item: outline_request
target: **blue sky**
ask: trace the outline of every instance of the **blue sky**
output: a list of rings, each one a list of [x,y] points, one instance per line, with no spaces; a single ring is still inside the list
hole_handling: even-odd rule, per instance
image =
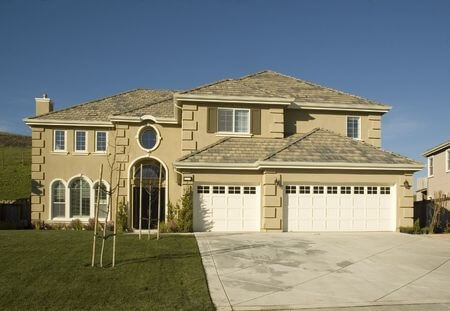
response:
[[[2,0],[0,5],[0,104],[2,108],[0,116],[0,130],[28,134],[29,130],[20,119],[34,113],[34,98],[46,92],[54,101],[57,109],[134,88],[185,89],[226,77],[236,77],[265,69],[271,69],[392,105],[392,111],[383,117],[383,148],[422,160],[420,153],[450,137],[450,1],[180,1],[14,1]]]

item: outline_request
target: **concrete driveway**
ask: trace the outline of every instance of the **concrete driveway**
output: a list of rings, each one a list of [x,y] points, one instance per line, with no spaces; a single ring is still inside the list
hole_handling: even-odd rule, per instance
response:
[[[385,310],[397,306],[398,311],[408,305],[428,304],[424,309],[447,310],[450,305],[450,235],[438,238],[391,233],[198,233],[196,235],[207,277],[211,296],[218,310],[292,309],[367,306],[384,306]]]

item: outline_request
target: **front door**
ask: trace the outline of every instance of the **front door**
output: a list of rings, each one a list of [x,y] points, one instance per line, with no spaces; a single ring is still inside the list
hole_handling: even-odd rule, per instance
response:
[[[141,217],[141,229],[144,230],[148,229],[149,210],[150,211],[151,225],[151,229],[156,229],[158,221],[157,219],[158,211],[158,187],[151,187],[151,192],[149,187],[142,187],[142,205],[140,199],[140,187],[133,187],[133,229],[139,229],[139,219],[140,215],[139,211],[141,207],[142,212]],[[165,221],[165,188],[162,186],[160,196],[161,200],[160,209],[160,221]]]

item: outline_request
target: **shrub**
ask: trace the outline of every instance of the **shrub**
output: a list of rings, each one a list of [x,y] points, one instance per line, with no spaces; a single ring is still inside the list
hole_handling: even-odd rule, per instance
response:
[[[84,225],[84,229],[86,230],[93,231],[95,226],[95,219],[93,218],[89,218],[88,223]]]
[[[43,230],[44,228],[44,221],[40,220],[32,220],[32,225],[33,229],[38,230]]]
[[[80,219],[73,219],[70,224],[69,227],[70,229],[75,230],[83,230],[84,228],[82,222],[81,223]]]
[[[122,203],[119,204],[117,211],[117,231],[120,232],[124,232],[128,231],[128,208],[127,204],[122,202]]]
[[[67,225],[63,223],[55,223],[52,225],[52,229],[55,230],[65,230],[67,229]]]
[[[179,212],[178,219],[178,228],[180,232],[192,232],[193,230],[193,193],[192,188],[189,187],[184,193],[181,199],[181,208]]]
[[[400,227],[399,229],[401,233],[404,233],[411,234],[415,233],[414,228],[415,227]]]
[[[421,228],[421,233],[424,234],[429,234],[430,232],[430,227],[426,226],[426,227]]]
[[[421,219],[417,218],[414,223],[413,228],[413,232],[416,234],[420,234],[421,232],[420,224],[420,220]]]

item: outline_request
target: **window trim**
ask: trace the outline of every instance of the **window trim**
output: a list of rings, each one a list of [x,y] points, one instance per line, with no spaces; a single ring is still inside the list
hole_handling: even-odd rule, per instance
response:
[[[137,139],[138,145],[141,149],[147,152],[153,151],[159,147],[161,140],[161,136],[160,132],[157,127],[151,124],[145,124],[138,129],[137,134],[135,138]],[[157,134],[156,141],[155,145],[150,149],[146,149],[141,143],[140,138],[142,131],[149,127],[153,128]]]
[[[102,154],[106,154],[108,149],[108,136],[109,136],[107,131],[95,131],[94,139],[95,141],[95,153]],[[105,150],[104,151],[98,150],[97,141],[98,143],[97,133],[104,133],[106,134],[105,141],[106,139],[106,143]]]
[[[53,152],[62,153],[66,153],[67,151],[67,130],[58,129],[54,129],[53,132]],[[62,150],[58,149],[57,151],[56,146],[56,132],[59,131],[60,131],[64,133],[64,149]]]
[[[346,136],[352,139],[359,140],[361,140],[361,122],[362,124],[361,116],[349,115],[347,115],[346,120]],[[349,118],[357,118],[358,120],[358,137],[356,138],[348,136],[348,124]]]
[[[428,173],[428,177],[434,177],[434,156],[430,156],[428,159],[427,168]],[[432,172],[431,173],[430,167],[432,168]]]
[[[93,195],[93,199],[92,197],[91,202],[92,205],[90,209],[90,216],[93,215],[95,216],[95,208],[97,191],[95,190],[96,186],[100,184],[99,180],[92,182],[91,189],[91,195]],[[109,193],[110,189],[110,185],[104,180],[102,180],[102,184],[105,186],[107,193],[106,198],[106,202],[107,208],[110,201],[110,195]],[[112,214],[112,209],[109,214],[108,220],[111,220]],[[104,221],[106,217],[100,217],[100,215],[98,219]]]
[[[220,135],[230,135],[228,134],[235,135],[247,135],[245,136],[251,135],[251,109],[247,108],[236,108],[222,107],[218,107],[217,110],[217,134]],[[248,111],[248,131],[244,132],[236,132],[235,127],[235,114],[236,110]],[[233,120],[232,125],[232,131],[220,131],[219,123],[220,119],[219,116],[220,110],[231,110],[232,112],[232,116]]]
[[[84,130],[75,130],[74,133],[74,153],[83,154],[89,153],[88,152],[88,131]],[[78,150],[77,147],[77,133],[79,132],[84,132],[85,134],[85,149],[83,150]]]
[[[449,165],[450,159],[450,149],[448,149],[444,152],[446,152],[446,173],[449,173],[450,171],[450,163]]]
[[[67,215],[67,206],[69,197],[68,196],[68,184],[65,180],[58,178],[56,178],[51,181],[49,185],[49,207],[50,205],[49,212],[49,220],[64,220],[68,218]],[[65,192],[64,213],[65,217],[54,217],[53,214],[53,185],[57,182],[61,182],[64,186]]]

